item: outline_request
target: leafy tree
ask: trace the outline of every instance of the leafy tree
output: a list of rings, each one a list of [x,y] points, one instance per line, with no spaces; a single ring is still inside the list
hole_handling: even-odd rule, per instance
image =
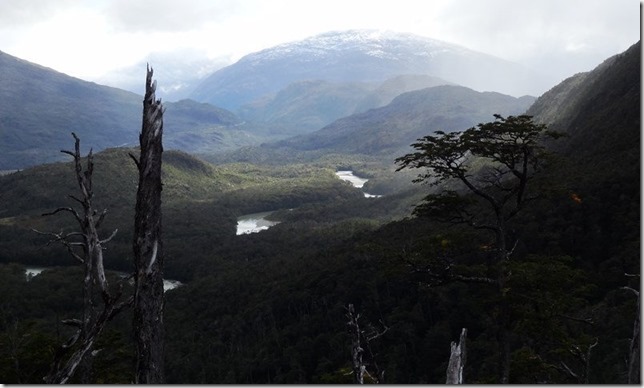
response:
[[[457,224],[465,224],[475,229],[491,232],[495,240],[481,247],[491,254],[485,273],[481,275],[461,274],[454,270],[453,260],[444,257],[423,271],[432,279],[442,282],[456,280],[494,285],[499,293],[497,318],[500,364],[500,383],[508,383],[510,374],[510,356],[511,309],[507,295],[510,276],[510,259],[518,242],[509,223],[529,202],[539,198],[532,192],[530,184],[538,173],[542,171],[549,156],[544,144],[545,140],[559,138],[560,134],[547,130],[546,125],[533,123],[532,117],[526,115],[503,117],[495,113],[495,120],[460,132],[447,133],[440,131],[422,138],[411,146],[417,151],[396,159],[399,171],[405,168],[418,168],[424,170],[415,181],[428,183],[441,188],[428,195],[422,204],[415,209],[415,214],[430,216],[437,220]]]

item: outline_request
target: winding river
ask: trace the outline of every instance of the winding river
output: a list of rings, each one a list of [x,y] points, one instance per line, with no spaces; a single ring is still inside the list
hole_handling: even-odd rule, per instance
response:
[[[255,233],[265,230],[279,223],[280,222],[266,220],[265,218],[274,212],[270,211],[268,212],[255,213],[242,216],[237,219],[237,228],[236,235]]]
[[[236,235],[240,235],[260,232],[269,228],[279,223],[278,221],[270,221],[265,218],[274,212],[272,210],[267,212],[253,213],[238,217]],[[364,184],[369,180],[355,176],[352,171],[346,170],[336,171],[336,175],[339,179],[350,182],[354,187],[362,189]],[[381,197],[381,195],[375,195],[364,192],[363,193],[366,198],[374,198]]]
[[[38,275],[45,270],[51,268],[55,267],[27,267],[25,272],[28,279]],[[164,279],[163,283],[164,291],[167,291],[178,287],[184,284],[177,280]],[[128,275],[123,272],[113,271],[124,277]]]
[[[353,171],[347,170],[336,171],[336,176],[342,180],[350,182],[354,187],[362,189],[364,185],[368,180],[368,179],[361,178],[354,175]],[[367,198],[374,198],[381,197],[381,195],[376,195],[363,192],[364,196]]]
[[[236,235],[255,233],[265,230],[279,223],[278,221],[271,221],[266,219],[273,211],[254,213],[241,216],[237,220],[237,228]],[[368,179],[361,178],[354,175],[352,171],[346,170],[336,171],[336,175],[339,179],[350,182],[354,187],[362,189]],[[34,276],[36,276],[49,267],[28,267],[26,270],[26,275],[29,279]],[[182,285],[181,281],[164,279],[164,292],[173,289]],[[372,198],[381,197],[381,195],[375,195],[364,192],[363,193],[366,198]],[[126,276],[126,273],[119,272],[122,276]]]

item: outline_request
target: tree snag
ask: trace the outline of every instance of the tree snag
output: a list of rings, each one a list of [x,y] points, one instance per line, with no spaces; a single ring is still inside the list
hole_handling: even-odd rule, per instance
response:
[[[103,262],[104,245],[114,237],[116,230],[106,239],[101,239],[97,230],[107,214],[107,209],[99,214],[93,207],[92,200],[94,195],[92,182],[93,166],[93,155],[91,149],[88,155],[86,169],[83,169],[80,151],[80,139],[72,132],[75,142],[75,151],[60,151],[73,156],[76,176],[81,194],[80,198],[73,195],[69,196],[83,207],[81,213],[71,207],[61,207],[43,216],[66,212],[72,214],[79,225],[80,232],[62,233],[51,233],[35,232],[51,237],[50,243],[57,242],[65,246],[72,257],[84,266],[83,293],[83,312],[82,319],[64,319],[62,323],[76,328],[76,333],[57,349],[49,373],[44,379],[46,383],[64,384],[72,378],[79,367],[83,370],[81,381],[88,384],[91,368],[91,360],[87,357],[92,354],[92,348],[107,323],[120,312],[131,305],[133,301],[132,297],[120,302],[123,283],[120,283],[116,295],[111,293],[105,274]],[[98,308],[96,301],[98,295],[102,301],[102,310]],[[65,357],[73,349],[71,356]]]
[[[640,344],[641,328],[640,324],[641,308],[640,292],[630,287],[625,287],[621,287],[623,289],[631,291],[637,296],[637,311],[633,326],[633,336],[630,342],[628,362],[628,384],[640,384],[641,380],[640,371]],[[627,276],[633,276],[632,274]]]
[[[145,96],[143,103],[142,129],[139,137],[140,143],[140,156],[138,160],[132,155],[139,172],[139,180],[136,200],[133,245],[135,266],[134,329],[136,339],[137,359],[135,383],[164,384],[164,366],[163,362],[164,342],[163,309],[164,305],[163,284],[163,247],[162,240],[161,183],[163,116],[164,110],[160,101],[155,98],[156,81],[152,82],[153,70],[148,66],[147,71]]]
[[[463,328],[460,336],[459,343],[452,341],[451,344],[450,357],[447,370],[446,384],[464,384],[463,373],[466,360],[466,345],[467,329]]]
[[[384,370],[381,371],[376,362],[375,357],[370,345],[371,341],[375,340],[385,334],[390,329],[381,321],[383,328],[381,332],[369,324],[367,332],[360,328],[359,320],[361,315],[355,313],[354,304],[349,304],[346,308],[347,326],[351,341],[352,373],[354,377],[354,383],[359,384],[364,384],[364,376],[366,375],[376,384],[384,382]],[[373,375],[367,369],[368,363],[364,362],[363,357],[365,350],[362,346],[363,340],[368,352],[368,357],[371,361],[371,365],[373,365]]]

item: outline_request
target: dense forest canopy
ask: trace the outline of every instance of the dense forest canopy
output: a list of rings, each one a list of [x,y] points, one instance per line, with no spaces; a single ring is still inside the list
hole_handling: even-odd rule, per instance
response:
[[[463,373],[464,383],[639,383],[640,214],[640,47],[639,43],[592,71],[569,78],[534,101],[478,94],[463,88],[445,85],[401,96],[389,105],[340,120],[313,134],[278,143],[238,149],[237,153],[195,156],[167,149],[163,154],[162,190],[164,278],[180,280],[182,285],[164,293],[165,375],[166,383],[354,383],[356,327],[363,329],[361,361],[366,364],[365,383],[412,384],[444,384],[451,346],[467,328],[467,359]],[[80,315],[82,273],[65,250],[34,230],[74,232],[75,220],[63,216],[42,218],[41,214],[69,204],[76,184],[72,162],[42,165],[0,176],[0,350],[0,383],[40,383],[49,372],[56,348],[72,333],[60,320]],[[138,173],[127,148],[112,148],[94,155],[94,204],[110,212],[98,231],[103,235],[119,228],[105,253],[106,276],[111,285],[134,270],[132,247],[133,222]],[[135,346],[131,311],[125,310],[106,326],[92,353],[91,383],[129,383],[134,381]],[[268,210],[279,224],[259,233],[235,235],[237,217]],[[414,135],[402,153],[386,147],[370,152],[377,144],[400,132],[386,131],[385,119],[394,119],[398,128]],[[372,199],[334,174],[345,169],[369,180],[363,190],[383,195]],[[414,113],[431,96],[442,104],[434,119],[424,117],[413,125]],[[490,104],[474,117],[466,105],[449,105],[458,100]],[[46,267],[39,275],[26,275],[27,267]],[[190,105],[183,108],[210,114],[210,109]],[[489,111],[490,106],[505,106],[508,112]],[[395,107],[416,101],[407,111]],[[132,286],[125,281],[123,292],[132,292]],[[425,184],[413,183],[419,172]]]

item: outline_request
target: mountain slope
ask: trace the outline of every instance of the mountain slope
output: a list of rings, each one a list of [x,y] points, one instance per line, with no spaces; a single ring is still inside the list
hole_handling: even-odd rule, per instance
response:
[[[382,83],[352,82],[333,82],[321,80],[297,81],[290,84],[273,96],[240,107],[239,116],[246,121],[252,122],[256,126],[260,126],[273,135],[293,136],[308,133],[319,129],[342,117],[387,105],[398,95],[406,92],[450,83],[439,78],[425,75],[402,75],[387,80]]]
[[[453,84],[440,78],[427,75],[413,75],[401,75],[388,79],[381,84],[360,102],[353,113],[359,113],[367,110],[381,107],[390,103],[394,98],[403,93],[427,88],[436,86]]]
[[[444,85],[405,93],[397,97],[387,106],[343,118],[309,135],[300,136],[277,143],[275,147],[286,147],[301,151],[323,150],[327,152],[391,156],[400,155],[409,151],[409,145],[419,138],[437,130],[451,131],[466,129],[480,122],[492,120],[495,113],[506,115],[523,113],[535,99],[528,97],[516,98],[498,93],[488,92],[481,93],[464,87]]]
[[[639,251],[641,246],[641,115],[641,42],[637,42],[625,52],[610,58],[590,72],[576,75],[556,86],[539,98],[527,113],[533,115],[537,121],[548,124],[551,129],[563,132],[568,135],[550,146],[565,157],[552,174],[569,193],[574,193],[580,206],[577,212],[578,222],[583,228],[582,232],[570,234],[583,247],[574,254],[582,257],[585,264],[593,269],[602,282],[607,282],[616,288],[625,282],[623,273],[639,273],[641,267]]]
[[[351,31],[325,33],[301,41],[284,44],[245,56],[236,63],[217,71],[196,87],[190,98],[207,102],[233,110],[267,95],[272,95],[294,81],[318,79],[335,82],[381,82],[391,77],[403,74],[427,74],[479,90],[492,90],[514,95],[537,94],[543,92],[544,78],[516,64],[491,56],[439,41],[414,35],[370,30],[349,30]]]
[[[374,88],[372,84],[349,82],[341,83],[318,80],[297,81],[290,84],[273,96],[242,107],[239,114],[243,119],[268,127],[270,131],[274,133],[278,131],[292,135],[304,133],[319,129],[339,118],[352,114],[357,106]]]
[[[592,159],[592,164],[605,164],[607,168],[614,163],[624,164],[624,167],[639,165],[640,123],[640,110],[632,107],[640,107],[641,67],[641,42],[637,42],[623,53],[609,58],[591,72],[581,73],[567,79],[547,92],[537,100],[527,113],[534,116],[537,121],[549,124],[552,129],[564,132],[569,136],[558,143],[558,149],[577,159]]]
[[[80,80],[0,52],[0,170],[19,168],[63,159],[58,151],[68,145],[70,131],[77,133],[85,145],[99,151],[104,148],[137,143],[141,122],[142,97],[133,93]],[[239,122],[238,118],[230,112],[208,105],[187,100],[179,102],[166,104],[166,148],[180,148],[190,152],[209,144],[210,149],[220,147],[225,148],[236,139],[243,139],[247,137],[231,126]],[[184,141],[195,133],[198,140]]]

